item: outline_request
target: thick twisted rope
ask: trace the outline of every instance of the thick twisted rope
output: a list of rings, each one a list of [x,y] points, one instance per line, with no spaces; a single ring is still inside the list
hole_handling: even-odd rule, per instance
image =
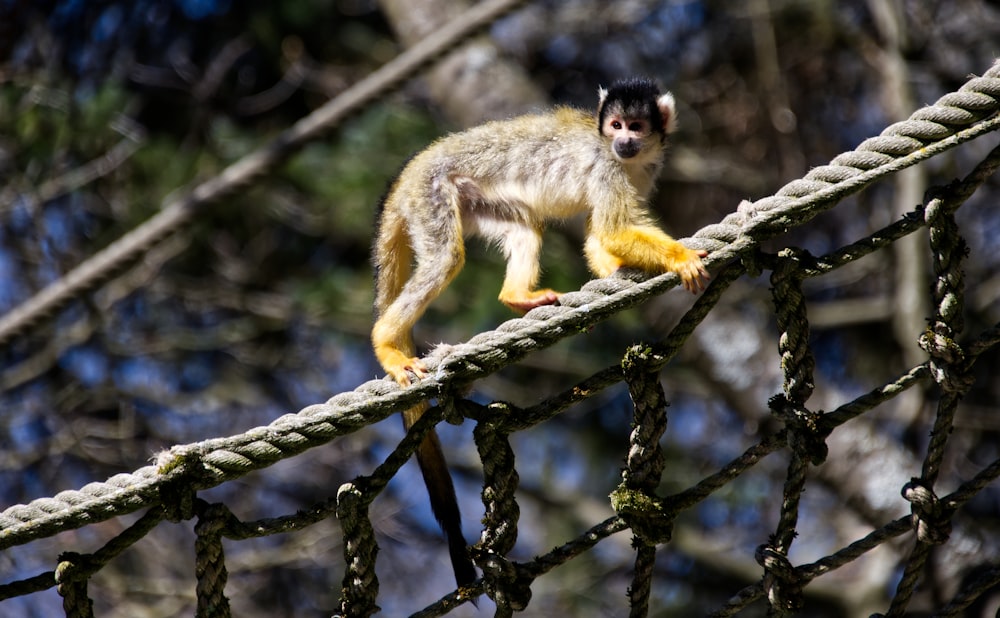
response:
[[[776,310],[782,371],[784,376],[783,395],[772,398],[769,404],[776,416],[786,424],[789,443],[792,447],[777,530],[767,542],[756,549],[755,558],[764,569],[763,583],[769,602],[768,616],[782,616],[802,608],[802,587],[787,557],[796,532],[801,496],[805,486],[808,462],[817,456],[814,451],[820,451],[820,461],[826,456],[825,443],[816,448],[814,437],[818,424],[813,413],[804,406],[814,389],[814,358],[808,345],[809,331],[805,299],[801,287],[805,274],[804,263],[809,261],[809,255],[803,251],[787,249],[780,253],[771,277],[772,292]]]
[[[195,573],[197,581],[196,592],[197,603],[196,614],[197,618],[229,618],[231,614],[228,600],[224,594],[224,590],[228,577],[222,540],[224,529],[231,514],[225,506],[220,504],[205,506],[195,527],[196,538],[195,545],[196,564]]]
[[[378,551],[375,535],[368,512],[368,508],[370,501],[354,483],[346,483],[339,488],[337,496],[337,516],[341,524],[345,546],[344,550],[347,561],[341,595],[341,604],[337,616],[344,618],[360,618],[369,616],[379,611],[376,603],[379,585],[375,572],[375,557]]]
[[[963,347],[955,341],[964,327],[964,276],[962,264],[968,249],[959,233],[952,209],[940,199],[932,199],[925,211],[935,273],[934,297],[936,302],[935,313],[927,330],[921,338],[921,346],[929,353],[931,373],[943,391],[937,411],[920,478],[915,478],[902,489],[903,497],[911,503],[912,519],[917,535],[917,542],[908,560],[887,614],[889,618],[903,616],[933,545],[945,543],[951,531],[951,510],[940,503],[933,490],[943,459],[945,444],[951,432],[959,400],[972,385]]]
[[[802,565],[794,568],[795,575],[802,581],[803,585],[824,574],[848,564],[871,550],[896,537],[901,536],[912,530],[910,516],[894,520],[834,553],[809,564]],[[975,477],[963,483],[952,493],[942,499],[950,508],[957,510],[974,497],[986,486],[1000,477],[1000,460],[995,460],[992,464],[981,470]],[[766,594],[763,583],[758,582],[745,588],[732,597],[724,607],[710,614],[710,618],[722,618],[732,616]]]
[[[744,202],[721,222],[704,228],[697,233],[689,245],[715,252],[726,249],[725,243],[739,247],[748,241],[742,237],[769,237],[785,228],[800,224],[829,207],[831,203],[859,190],[878,178],[934,156],[956,144],[975,137],[960,129],[992,116],[992,121],[977,125],[985,131],[996,130],[998,121],[995,116],[1000,95],[1000,60],[982,76],[971,79],[957,91],[944,96],[932,105],[917,110],[908,119],[889,126],[878,136],[864,141],[855,150],[838,155],[830,164],[813,169],[803,178],[787,184],[773,196],[753,202]]]
[[[578,292],[566,293],[558,306],[539,307],[523,318],[507,321],[495,331],[481,334],[462,345],[440,347],[425,360],[432,375],[405,390],[389,380],[371,380],[348,392],[239,435],[174,447],[157,458],[160,464],[25,504],[13,506],[0,513],[0,549],[121,515],[161,502],[159,493],[172,483],[183,482],[197,490],[217,485],[352,432],[419,401],[434,397],[449,383],[471,381],[593,325],[619,311],[639,304],[679,284],[677,275],[669,273],[639,283],[615,277],[589,282]],[[914,113],[909,120],[888,127],[880,137],[867,140],[854,151],[837,156],[831,165],[814,169],[803,180],[790,183],[771,198],[741,204],[737,212],[686,240],[689,245],[710,250],[708,265],[717,265],[748,252],[764,240],[829,208],[833,202],[885,176],[1000,128],[1000,61],[984,77],[971,79],[959,90]],[[217,181],[226,186],[245,174],[246,165],[259,171],[265,169],[248,163],[233,167]],[[325,125],[319,120],[312,120],[308,131],[317,131]],[[220,184],[195,192],[196,196],[219,190]]]
[[[962,287],[961,260],[966,250],[950,215],[984,182],[1000,167],[1000,147],[996,147],[962,180],[940,190],[927,206],[891,225],[865,241],[856,243],[816,260],[816,264],[803,270],[813,276],[824,273],[851,257],[895,239],[915,227],[918,216],[929,224],[949,228],[947,232],[938,229],[930,234],[938,280],[935,291],[939,309],[925,338],[925,347],[940,346],[936,353],[940,358],[916,367],[896,381],[817,419],[822,435],[928,375],[934,376],[947,392],[964,392],[971,384],[971,369],[979,353],[1000,342],[1000,326],[989,329],[964,347],[952,341],[961,326]],[[914,504],[914,515],[891,523],[844,549],[815,563],[788,571],[788,565],[779,562],[776,566],[803,584],[833,568],[841,566],[888,539],[914,529],[919,543],[907,563],[906,572],[900,582],[889,615],[900,615],[912,593],[929,545],[944,542],[950,530],[951,514],[963,503],[1000,474],[1000,459],[983,470],[957,492],[943,499],[938,499],[924,479],[915,479],[903,487],[903,497]],[[729,616],[770,591],[766,580],[761,583],[745,589],[736,595],[727,606],[711,616]],[[932,438],[925,466],[925,475],[935,477],[940,464],[940,452],[946,441]],[[952,404],[943,397],[935,425],[937,435],[946,435],[949,431]],[[956,597],[956,603],[966,603],[975,592],[970,589],[968,596]],[[773,557],[759,552],[762,563]]]
[[[482,499],[484,507],[483,528],[480,541],[474,551],[475,560],[482,568],[486,591],[497,607],[495,616],[512,616],[514,611],[523,611],[531,599],[530,581],[521,578],[515,566],[507,557],[514,547],[517,537],[520,508],[516,500],[515,493],[519,483],[519,475],[516,468],[514,452],[509,441],[509,434],[488,420],[480,420],[476,425],[473,435],[483,466],[483,481]],[[500,417],[506,408],[502,405],[489,406]]]
[[[634,409],[626,466],[622,473],[622,485],[616,493],[624,491],[633,492],[649,497],[652,503],[660,502],[655,495],[667,460],[659,441],[666,431],[668,402],[662,385],[659,380],[659,368],[648,346],[636,345],[628,350],[622,362],[623,371]],[[657,543],[669,541],[672,529],[672,520],[663,521],[659,516],[661,509],[657,507],[650,512],[634,513],[615,504],[616,509],[634,531],[633,546],[636,550],[633,579],[628,591],[631,618],[643,618],[648,615]]]

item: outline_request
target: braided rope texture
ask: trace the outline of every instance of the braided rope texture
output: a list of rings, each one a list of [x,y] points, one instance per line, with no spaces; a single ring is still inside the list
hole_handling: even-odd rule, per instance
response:
[[[969,386],[968,371],[978,353],[1000,342],[1000,328],[994,328],[964,349],[953,340],[962,328],[960,317],[962,245],[944,246],[957,236],[949,208],[932,201],[925,212],[887,227],[880,240],[855,244],[818,259],[782,253],[774,288],[788,310],[780,316],[785,393],[770,402],[784,428],[688,490],[663,498],[654,493],[663,467],[661,454],[653,448],[666,423],[666,402],[655,373],[734,278],[761,242],[803,223],[876,180],[1000,128],[1000,65],[997,61],[989,71],[900,122],[762,200],[741,203],[735,212],[683,242],[710,252],[709,267],[727,265],[663,346],[634,352],[657,357],[633,376],[630,385],[636,404],[635,432],[615,516],[530,563],[519,564],[506,559],[517,535],[516,470],[507,437],[514,424],[479,422],[475,435],[487,476],[484,497],[492,505],[476,558],[486,575],[479,586],[497,602],[498,615],[509,615],[529,604],[531,580],[628,527],[639,537],[631,615],[647,615],[656,544],[669,541],[672,518],[785,445],[792,448],[780,521],[772,538],[756,552],[764,574],[760,582],[741,591],[713,616],[731,616],[756,599],[767,598],[773,616],[796,610],[803,585],[890,539],[914,531],[916,540],[888,615],[902,615],[932,544],[946,542],[952,512],[1000,475],[998,460],[947,496],[936,496],[933,485],[956,402]],[[560,306],[544,306],[457,346],[440,346],[425,360],[432,376],[404,390],[390,380],[375,380],[245,433],[176,446],[158,456],[155,465],[0,511],[0,550],[146,508],[153,507],[131,530],[91,556],[63,555],[54,573],[2,587],[3,598],[58,584],[67,615],[92,615],[86,578],[164,518],[173,521],[199,516],[197,553],[199,615],[229,616],[222,538],[240,538],[308,525],[329,514],[329,506],[298,518],[251,526],[239,523],[221,506],[200,505],[197,492],[258,470],[376,422],[405,407],[430,398],[450,401],[454,387],[488,374],[677,285],[677,275],[667,274],[643,281],[614,277],[590,282],[579,291],[563,295]],[[933,358],[891,383],[826,414],[805,408],[812,388],[812,364],[800,280],[879,248],[921,225],[930,227],[938,279],[936,320],[921,341]],[[793,566],[787,558],[808,466],[823,462],[826,436],[838,426],[926,378],[932,378],[949,394],[940,405],[922,476],[903,487],[903,496],[913,504],[913,515],[892,522],[813,564]],[[405,77],[401,74],[365,82],[294,126],[282,139],[232,166],[218,178],[195,189],[171,219],[144,228],[147,239],[130,245],[131,254],[145,250],[189,216],[185,211],[242,188],[329,127],[347,112]],[[377,546],[366,508],[418,441],[409,437],[375,475],[342,486],[335,509],[344,531],[345,555],[353,557],[344,581],[341,613],[367,616],[377,611],[378,582],[374,570]],[[60,304],[41,293],[42,305],[29,306],[16,323],[0,318],[0,341]],[[67,299],[110,275],[115,260],[91,264],[86,276],[59,293]],[[423,63],[469,33],[457,26],[408,61]],[[494,0],[477,5],[481,25],[518,2]],[[998,580],[994,568],[956,596],[953,606],[959,609],[973,591]],[[459,602],[451,595],[420,615],[440,615]],[[517,414],[520,423],[539,423],[542,417]],[[602,376],[622,380],[628,368]]]
[[[522,318],[510,320],[457,346],[439,346],[425,360],[432,375],[404,391],[387,379],[368,381],[355,389],[241,434],[173,447],[159,456],[157,464],[22,505],[12,506],[0,513],[0,549],[121,515],[159,503],[159,490],[182,479],[196,490],[212,487],[357,430],[415,402],[436,396],[449,382],[473,380],[519,360],[531,351],[543,348],[677,285],[677,275],[670,273],[640,282],[614,277],[588,282],[580,291],[563,294],[560,306],[538,307]],[[805,178],[789,183],[770,198],[740,204],[736,212],[684,240],[685,244],[710,251],[707,265],[719,265],[757,246],[759,242],[813,217],[839,199],[883,177],[999,127],[996,112],[1000,110],[1000,60],[984,76],[971,79],[956,92],[944,96],[934,104],[916,111],[908,120],[891,125],[877,137],[866,140],[853,151],[838,155],[829,165],[815,168]]]

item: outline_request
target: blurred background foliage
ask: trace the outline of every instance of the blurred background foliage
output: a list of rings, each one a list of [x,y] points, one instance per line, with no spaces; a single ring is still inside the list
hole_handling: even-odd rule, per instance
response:
[[[648,73],[675,93],[681,123],[654,206],[667,229],[681,237],[722,218],[743,198],[761,198],[989,67],[1000,40],[1000,6],[987,0],[891,1],[548,0],[531,3],[495,24],[478,46],[457,51],[464,73],[443,66],[377,102],[240,195],[214,205],[126,272],[0,349],[0,498],[6,507],[141,467],[160,449],[258,426],[381,374],[367,345],[372,291],[369,247],[378,198],[407,157],[436,137],[469,121],[559,103],[592,107],[598,86],[624,75]],[[400,52],[401,45],[465,6],[456,0],[230,2],[226,0],[0,0],[0,311],[7,312],[155,213],[168,197],[212,176]],[[781,382],[769,285],[764,277],[738,282],[663,377],[671,404],[663,494],[688,487],[773,429],[765,404]],[[818,369],[813,409],[830,409],[923,360],[915,344],[929,310],[926,240],[884,252],[807,284]],[[631,416],[627,392],[618,386],[541,427],[514,436],[522,482],[518,558],[542,553],[612,513],[606,496],[618,481]],[[928,386],[835,433],[830,460],[815,471],[823,488],[807,493],[792,562],[812,561],[906,511],[898,488],[918,471],[936,395]],[[760,574],[752,553],[776,524],[784,459],[772,457],[683,517],[660,562],[653,602],[659,616],[688,616],[709,611]],[[342,553],[336,521],[303,532],[227,546],[230,600],[239,616],[329,615],[339,595]],[[371,470],[402,436],[394,419],[206,493],[247,520],[290,513],[332,496],[343,481]],[[628,343],[662,337],[692,300],[674,291],[476,384],[475,397],[529,404],[617,361]],[[451,589],[451,568],[412,463],[372,506],[380,544],[381,606],[388,617],[414,611]],[[192,613],[194,590],[191,523],[162,526],[93,579],[90,590],[99,616],[172,616]],[[925,163],[918,172],[881,184],[776,241],[823,253],[868,234],[917,206],[925,189],[966,173],[997,139],[987,138]],[[631,561],[627,537],[623,536],[537,581],[528,615],[623,616]],[[494,250],[472,242],[466,269],[417,327],[421,344],[461,341],[512,316],[495,300],[504,266]],[[957,518],[956,542],[938,550],[914,609],[927,609],[952,593],[968,567],[1000,556],[1000,492],[990,487]],[[907,546],[890,546],[808,586],[806,616],[859,616],[883,610]],[[969,245],[970,333],[1000,319],[1000,222],[993,179],[958,214]],[[962,405],[943,478],[952,486],[999,456],[997,356],[977,364],[979,382]],[[90,551],[132,521],[125,517],[0,554],[5,583],[52,568],[60,551]],[[469,539],[477,535],[479,467],[468,424],[440,429],[454,466]],[[576,221],[546,234],[545,285],[570,291],[588,279],[580,253],[581,223]],[[49,616],[61,613],[58,595],[51,590],[0,604],[3,615]],[[478,63],[508,71],[481,83],[469,71]]]

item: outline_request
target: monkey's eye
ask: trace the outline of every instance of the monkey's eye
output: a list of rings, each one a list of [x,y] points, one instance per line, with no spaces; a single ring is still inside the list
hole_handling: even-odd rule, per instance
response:
[[[615,120],[611,122],[611,127],[616,130],[620,130],[624,127],[623,126],[621,122],[617,120]]]
[[[637,121],[629,124],[629,130],[635,132],[640,132],[644,130],[644,126],[643,123]]]

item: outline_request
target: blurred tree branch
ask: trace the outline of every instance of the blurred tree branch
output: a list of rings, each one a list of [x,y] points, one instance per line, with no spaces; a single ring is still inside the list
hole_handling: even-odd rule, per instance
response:
[[[504,57],[488,36],[482,35],[460,46],[429,70],[424,77],[431,97],[447,119],[462,129],[487,120],[505,118],[541,108],[547,104],[547,96],[531,79],[522,66]],[[470,7],[470,3],[463,0],[380,0],[379,3],[403,45],[409,48]]]

